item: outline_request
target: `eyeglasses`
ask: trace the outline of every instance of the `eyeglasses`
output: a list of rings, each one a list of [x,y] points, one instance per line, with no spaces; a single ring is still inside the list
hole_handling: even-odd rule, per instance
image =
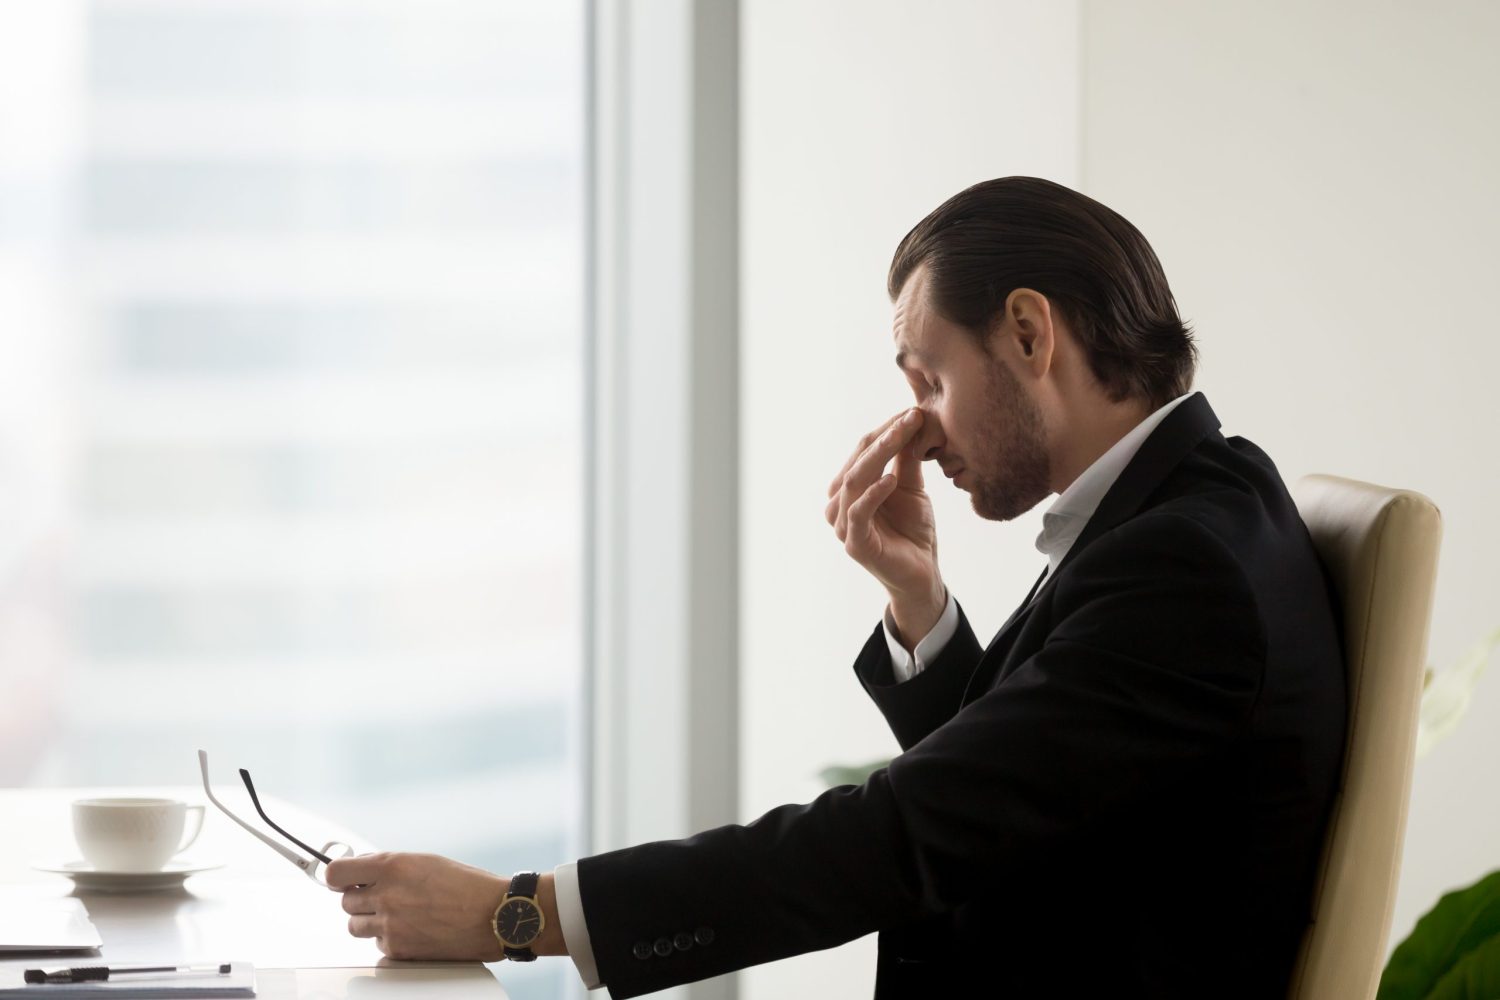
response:
[[[216,807],[235,822],[299,868],[311,879],[319,884],[331,889],[326,880],[326,866],[334,860],[350,857],[355,853],[351,846],[340,841],[330,841],[319,851],[293,836],[271,820],[262,807],[248,771],[240,768],[239,773],[247,789],[256,811],[264,822],[281,835],[311,855],[312,859],[302,857],[284,845],[277,842],[246,822],[220,802],[214,794],[209,780],[208,759],[205,751],[199,750],[198,755],[204,788],[208,798]]]

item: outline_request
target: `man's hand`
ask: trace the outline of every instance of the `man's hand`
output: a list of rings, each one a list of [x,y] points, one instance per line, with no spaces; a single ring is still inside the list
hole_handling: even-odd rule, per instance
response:
[[[831,483],[825,515],[848,554],[880,581],[890,596],[892,614],[902,642],[911,647],[931,630],[946,607],[946,592],[937,565],[935,525],[930,501],[924,489],[917,439],[924,417],[922,410],[912,408],[897,415],[861,439],[857,448]],[[883,472],[894,459],[893,472]]]
[[[490,922],[509,885],[509,879],[437,855],[405,853],[380,853],[333,861],[325,874],[329,885],[343,892],[343,909],[350,914],[349,931],[356,937],[374,938],[380,951],[391,959],[497,961],[504,956]],[[545,924],[541,936],[530,946],[537,955],[567,954],[557,917],[552,874],[542,874],[537,893]]]

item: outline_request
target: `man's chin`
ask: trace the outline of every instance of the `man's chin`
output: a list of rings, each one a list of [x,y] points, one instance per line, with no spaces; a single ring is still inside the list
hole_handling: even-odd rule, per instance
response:
[[[1035,508],[1045,498],[1040,496],[1028,501],[1017,497],[996,497],[981,491],[966,490],[970,495],[971,506],[977,516],[986,520],[1005,522],[1013,520]]]

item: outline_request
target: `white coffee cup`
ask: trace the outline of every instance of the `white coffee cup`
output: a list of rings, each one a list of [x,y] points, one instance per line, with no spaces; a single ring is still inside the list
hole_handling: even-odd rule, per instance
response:
[[[204,807],[166,798],[122,798],[77,799],[72,805],[73,833],[84,858],[97,871],[128,872],[159,872],[174,855],[184,850],[197,839],[203,825]],[[183,834],[189,810],[196,815],[191,834],[184,839]]]

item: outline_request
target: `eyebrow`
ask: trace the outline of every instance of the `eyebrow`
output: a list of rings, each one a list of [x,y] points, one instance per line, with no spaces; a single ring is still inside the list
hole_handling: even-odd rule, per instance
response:
[[[907,359],[913,358],[926,364],[926,359],[919,351],[902,348],[896,353],[895,362],[897,367],[905,371],[907,366]]]

